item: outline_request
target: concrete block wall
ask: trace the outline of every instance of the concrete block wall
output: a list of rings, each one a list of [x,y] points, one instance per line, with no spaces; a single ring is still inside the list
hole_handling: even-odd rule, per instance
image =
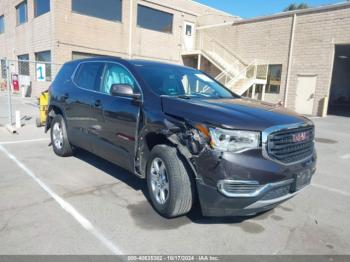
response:
[[[53,43],[52,39],[53,33],[53,19],[52,12],[44,14],[38,17],[34,17],[34,1],[27,1],[27,22],[17,26],[17,19],[16,6],[24,0],[8,0],[6,1],[2,0],[0,3],[0,15],[4,15],[5,27],[5,32],[0,35],[0,57],[10,59],[10,73],[18,73],[18,63],[14,60],[17,60],[19,55],[28,54],[29,56],[29,60],[34,61],[36,52],[49,51],[53,49]],[[39,82],[35,81],[36,77],[35,71],[36,69],[34,63],[29,63],[30,77],[32,85],[33,95],[35,96],[48,87],[48,83]]]
[[[72,59],[72,51],[105,55],[120,56],[126,56],[127,52],[128,27],[125,23],[129,1],[122,1],[122,22],[116,22],[89,16],[72,12],[72,5],[71,0],[54,1],[54,23],[55,33],[52,40],[55,42],[54,59],[57,63],[63,63]]]
[[[196,23],[197,13],[192,12],[191,8],[186,8],[186,6],[176,5],[176,9],[171,8],[174,4],[163,5],[166,3],[159,3],[148,1],[139,1],[140,4],[166,12],[173,14],[173,33],[163,33],[139,27],[137,25],[136,16],[134,20],[133,49],[133,57],[137,58],[146,59],[166,60],[166,61],[174,63],[181,63],[182,42],[183,32],[183,25],[184,21]],[[137,6],[135,3],[135,14]],[[184,12],[185,8],[189,11]],[[187,2],[182,1],[183,4]]]
[[[313,115],[320,115],[322,108],[322,101],[325,96],[329,96],[334,58],[334,50],[336,44],[350,44],[350,5],[346,8],[341,8],[328,11],[300,14],[297,18],[294,47],[294,53],[292,61],[290,85],[288,95],[288,106],[295,109],[295,102],[297,82],[298,75],[303,74],[317,75],[317,81],[314,106],[313,111]]]
[[[147,59],[151,59],[176,63],[181,63],[182,39],[183,25],[184,21],[196,23],[197,17],[205,14],[212,13],[229,16],[228,14],[219,11],[196,3],[190,0],[178,0],[174,5],[174,1],[166,0],[162,1],[156,0],[136,0],[122,1],[122,21],[118,22],[113,22],[97,18],[71,12],[71,0],[54,1],[55,8],[54,17],[55,33],[52,40],[55,42],[55,61],[66,61],[71,59],[71,55],[73,51],[80,52],[107,55],[119,56],[125,58],[129,57],[130,49],[129,51],[130,24],[131,22],[132,33],[131,53],[133,58]],[[164,33],[137,27],[137,5],[139,4],[173,14],[173,33]]]
[[[329,95],[334,57],[334,49],[336,44],[350,44],[350,3],[337,6],[330,6],[330,8],[309,10],[297,12],[293,48],[293,54],[291,62],[290,75],[287,104],[288,108],[295,110],[296,91],[298,75],[317,75],[317,81],[313,111],[313,115],[320,115],[322,110],[322,102],[325,96]],[[270,94],[265,97],[267,101],[274,102],[284,99],[287,77],[287,73],[293,17],[293,13],[254,19],[237,21],[231,25],[201,30],[225,45],[246,63],[248,63],[254,59],[261,59],[266,60],[271,64],[282,64],[282,77],[280,94],[278,96]]]
[[[5,33],[0,35],[0,57],[5,57],[16,60],[18,55],[29,54],[29,60],[35,61],[35,52],[51,51],[51,61],[56,64],[61,64],[72,59],[72,52],[78,52],[102,55],[108,55],[128,58],[130,54],[130,24],[132,37],[131,50],[131,58],[151,59],[175,63],[182,63],[181,53],[182,49],[183,25],[184,21],[197,23],[198,16],[214,14],[218,16],[230,17],[231,15],[197,3],[191,0],[177,0],[175,5],[174,0],[122,0],[122,21],[114,22],[72,12],[71,0],[50,1],[50,12],[38,17],[34,18],[34,0],[27,0],[28,22],[20,26],[16,26],[16,6],[23,0],[0,0],[0,15],[5,15]],[[174,14],[172,35],[137,27],[137,3]],[[37,95],[47,87],[50,83],[41,83],[33,81]],[[35,63],[30,63],[31,78],[35,80]],[[60,65],[54,65],[52,71],[57,71]],[[132,18],[130,15],[132,7]],[[17,63],[13,63],[15,68]]]
[[[17,55],[29,54],[30,58],[34,60],[34,53],[44,51],[51,50],[52,46],[52,37],[53,31],[52,16],[51,12],[45,14],[38,17],[34,17],[34,12],[33,1],[27,1],[28,9],[28,22],[21,25],[17,25],[16,9],[15,8],[22,0],[10,0],[6,1],[0,1],[0,15],[4,14],[5,24],[5,33],[0,35],[0,57],[6,57],[10,59],[17,59]]]
[[[280,94],[268,94],[266,97],[266,101],[275,103],[282,99],[284,94],[286,78],[290,38],[290,34],[292,23],[292,17],[285,17],[277,21],[272,19],[267,19],[263,21],[252,22],[238,21],[232,25],[230,25],[202,30],[204,33],[217,40],[227,47],[246,64],[250,63],[255,59],[260,59],[272,64],[282,64],[282,74]]]

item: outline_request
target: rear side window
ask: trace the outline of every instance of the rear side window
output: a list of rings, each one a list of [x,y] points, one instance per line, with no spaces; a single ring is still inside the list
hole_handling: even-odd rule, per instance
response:
[[[58,83],[62,83],[71,79],[71,77],[76,67],[74,64],[68,63],[63,65],[60,70],[56,76],[54,81]]]
[[[98,62],[89,62],[87,63],[82,63],[77,70],[74,79],[75,84],[82,88],[94,91],[100,91],[101,79],[102,74],[104,67],[104,63]]]

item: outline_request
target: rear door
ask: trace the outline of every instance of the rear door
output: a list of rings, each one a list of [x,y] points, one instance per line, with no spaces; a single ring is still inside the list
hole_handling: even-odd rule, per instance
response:
[[[92,106],[93,118],[98,119],[98,123],[101,125],[101,129],[96,134],[99,139],[93,139],[94,143],[93,147],[98,155],[131,171],[133,170],[135,145],[137,126],[140,109],[140,103],[135,102],[131,97],[118,97],[109,95],[112,84],[127,84],[132,86],[135,93],[139,93],[140,89],[131,73],[122,64],[111,62],[105,64],[104,74],[102,79],[100,92],[95,96],[95,102]],[[99,104],[98,107],[94,104]]]
[[[67,106],[66,113],[67,125],[69,129],[69,135],[71,142],[75,145],[91,151],[91,138],[95,132],[94,128],[98,128],[98,124],[91,116],[91,107],[95,99],[96,93],[100,88],[102,74],[104,67],[104,63],[98,62],[84,62],[79,64],[73,78],[73,82],[75,87],[67,96]]]

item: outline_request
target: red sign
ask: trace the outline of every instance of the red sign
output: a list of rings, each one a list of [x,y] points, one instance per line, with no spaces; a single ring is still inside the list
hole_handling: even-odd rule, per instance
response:
[[[18,76],[17,74],[13,74],[12,77],[12,81],[13,91],[18,92],[19,92],[19,87]]]

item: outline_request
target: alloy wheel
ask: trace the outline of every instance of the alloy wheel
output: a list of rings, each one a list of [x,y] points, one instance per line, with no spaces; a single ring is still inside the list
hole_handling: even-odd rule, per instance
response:
[[[151,187],[153,195],[155,199],[158,203],[162,205],[165,204],[169,197],[169,182],[165,165],[162,159],[158,158],[156,158],[152,161],[151,168]]]
[[[60,150],[61,149],[63,148],[63,132],[61,124],[58,122],[56,122],[53,127],[53,133],[52,131],[53,138],[53,142],[56,148]]]

